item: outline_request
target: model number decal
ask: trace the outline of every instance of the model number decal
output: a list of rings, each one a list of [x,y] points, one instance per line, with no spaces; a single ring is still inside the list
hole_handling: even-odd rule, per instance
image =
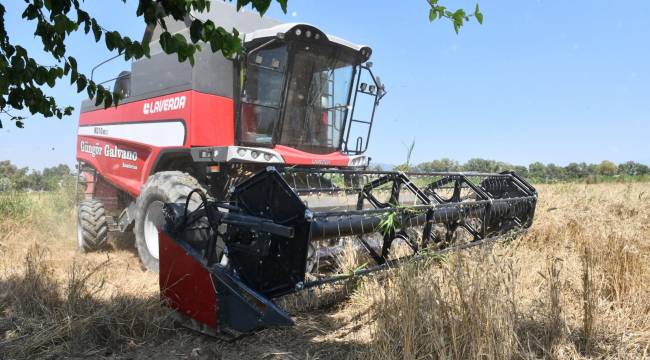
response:
[[[143,112],[145,115],[150,114],[175,110],[184,109],[186,101],[186,96],[179,96],[161,100],[153,101],[144,104],[143,108]]]
[[[125,150],[120,148],[116,145],[106,145],[102,147],[98,144],[91,144],[81,140],[80,145],[80,151],[86,153],[90,154],[93,158],[97,156],[103,156],[113,158],[118,158],[124,160],[137,161],[138,156],[136,151]]]

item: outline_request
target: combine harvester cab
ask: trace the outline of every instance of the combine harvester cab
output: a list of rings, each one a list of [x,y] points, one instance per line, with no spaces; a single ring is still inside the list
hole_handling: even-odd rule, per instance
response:
[[[498,237],[520,231],[531,226],[537,198],[536,190],[514,173],[491,174],[431,173],[406,174],[394,172],[306,169],[278,169],[270,167],[235,186],[228,202],[215,202],[202,195],[202,209],[194,212],[186,211],[183,204],[164,204],[160,221],[161,265],[160,279],[162,295],[177,312],[182,322],[197,330],[213,335],[235,336],[264,327],[292,325],[290,317],[273,303],[272,299],[314,287],[338,282],[437,254],[483,244]],[[346,273],[338,273],[323,265],[343,251],[346,242],[352,243],[353,247],[368,253],[374,263]],[[194,247],[184,240],[184,233],[197,221],[209,224],[213,237],[201,246]]]
[[[530,227],[537,199],[535,190],[516,174],[443,173],[407,174],[399,172],[366,171],[370,159],[365,155],[376,109],[386,90],[370,68],[371,49],[332,36],[309,24],[282,24],[250,12],[239,12],[224,3],[213,3],[211,12],[192,15],[228,29],[235,27],[242,32],[244,53],[233,58],[213,53],[206,44],[195,56],[195,66],[178,62],[176,56],[165,54],[154,40],[151,44],[151,58],[134,61],[129,72],[120,73],[113,90],[124,95],[119,107],[107,109],[95,106],[95,100],[84,101],[80,117],[77,158],[86,197],[79,205],[78,241],[81,251],[94,251],[106,244],[108,231],[135,232],[135,242],[142,264],[148,270],[160,272],[161,297],[185,325],[209,335],[235,337],[265,327],[293,325],[291,318],[274,303],[279,297],[380,270],[437,253],[482,244],[497,237]],[[373,263],[350,272],[336,270],[336,258],[348,248],[365,253]],[[192,21],[166,19],[168,30],[188,37]],[[145,41],[159,38],[159,27],[146,30]]]

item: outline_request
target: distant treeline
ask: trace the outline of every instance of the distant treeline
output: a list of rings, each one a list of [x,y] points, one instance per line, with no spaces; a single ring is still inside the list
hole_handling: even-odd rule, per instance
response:
[[[606,160],[597,164],[577,163],[571,163],[564,167],[553,164],[533,163],[528,166],[514,165],[498,161],[477,158],[469,160],[463,164],[451,159],[444,158],[442,159],[425,162],[413,166],[405,164],[400,165],[394,168],[401,171],[434,172],[438,171],[491,172],[514,171],[534,182],[547,182],[580,181],[595,182],[622,179],[636,180],[637,179],[650,180],[650,166],[632,161],[618,164]],[[26,167],[20,168],[8,161],[0,161],[0,191],[22,191],[27,190],[38,191],[53,190],[59,188],[66,182],[73,181],[73,172],[69,166],[62,164],[52,167],[46,168],[41,171],[31,170]],[[387,170],[379,165],[375,165],[370,168],[376,170]]]
[[[620,178],[632,180],[650,178],[650,167],[644,164],[632,161],[619,164],[606,160],[596,164],[578,163],[571,163],[566,166],[560,166],[553,164],[544,164],[540,162],[534,162],[528,166],[514,165],[498,161],[477,158],[469,160],[463,164],[451,159],[444,158],[410,166],[406,164],[399,165],[395,169],[403,171],[433,172],[438,171],[454,171],[499,172],[512,170],[534,182],[590,181],[604,181]]]
[[[67,165],[61,164],[56,166],[43,169],[42,171],[32,170],[26,167],[20,168],[11,163],[9,160],[0,161],[0,192],[13,191],[24,191],[26,190],[39,191],[53,190],[59,188],[66,183],[73,180],[71,169]]]

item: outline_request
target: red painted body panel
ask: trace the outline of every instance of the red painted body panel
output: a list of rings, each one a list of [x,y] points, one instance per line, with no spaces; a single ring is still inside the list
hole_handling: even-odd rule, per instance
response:
[[[79,135],[77,141],[77,159],[94,167],[103,178],[113,185],[135,197],[139,195],[142,186],[149,176],[161,150],[171,148],[188,148],[200,146],[228,146],[235,145],[234,103],[232,99],[189,90],[140,101],[136,101],[105,109],[101,109],[80,113],[79,127],[93,132]],[[349,157],[339,152],[321,155],[308,153],[284,146],[277,145],[274,149],[282,155],[287,165],[326,166],[344,167],[348,165]],[[165,138],[162,133],[160,137],[154,128],[160,124],[176,124],[180,127],[180,121],[184,127],[184,138],[178,131],[173,134],[180,140],[172,146],[156,144],[158,138]],[[133,155],[129,158],[114,156],[106,156],[109,150],[114,154],[121,150]],[[114,130],[104,130],[112,126],[122,128],[120,136],[110,137]],[[153,131],[148,129],[142,130],[142,125],[152,126]],[[93,153],[92,148],[101,149],[99,153]],[[147,138],[147,141],[133,140]]]
[[[192,91],[185,91],[155,98],[123,104],[116,107],[85,112],[80,115],[79,126],[130,124],[157,123],[161,121],[180,120],[185,124],[185,135],[183,143],[180,147],[187,148],[194,146],[226,146],[234,144],[234,130],[233,103],[231,99]],[[138,196],[141,187],[147,179],[158,155],[164,147],[103,136],[95,136],[91,135],[79,135],[77,141],[77,159],[85,162],[97,169],[100,175],[117,187],[134,196]],[[136,161],[108,157],[104,154],[106,146],[110,148],[117,146],[121,150],[137,152]],[[176,109],[173,107],[156,109],[162,111],[151,111],[159,101],[184,97],[184,105]],[[94,155],[81,150],[81,142],[102,148],[102,153]]]
[[[159,280],[162,300],[171,308],[213,329],[217,327],[217,299],[211,274],[205,267],[190,255],[167,235],[163,231],[159,231],[160,261]]]
[[[305,152],[292,148],[280,145],[276,145],[273,149],[282,155],[284,160],[287,164],[296,165],[323,166],[327,166],[344,167],[348,166],[349,157],[337,151],[329,154],[314,154]]]
[[[188,131],[190,140],[190,146],[229,146],[235,144],[234,107],[232,99],[225,98],[196,92],[193,92],[193,99],[191,103],[191,121],[189,121]]]
[[[151,168],[160,149],[141,144],[137,144],[119,139],[112,139],[84,136],[78,136],[77,159],[85,162],[93,166],[103,178],[119,188],[135,196],[139,194],[141,185],[145,182],[149,174]],[[121,149],[128,151],[132,151],[137,153],[137,160],[130,161],[108,157],[101,155],[94,156],[86,152],[81,151],[82,144],[87,144],[101,148],[102,152],[107,148],[113,148],[117,145]]]

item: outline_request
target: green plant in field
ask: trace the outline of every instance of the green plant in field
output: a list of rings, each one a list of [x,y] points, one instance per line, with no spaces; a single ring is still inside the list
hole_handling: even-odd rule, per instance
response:
[[[16,219],[16,220],[24,218],[29,214],[33,207],[33,203],[28,194],[20,192],[12,192],[14,193],[0,194],[0,218],[5,219]]]
[[[398,216],[396,212],[388,212],[383,215],[383,217],[378,226],[379,231],[384,235],[389,235],[394,233],[397,228],[399,228],[399,224],[400,222]]]
[[[364,263],[352,269],[350,269],[348,274],[351,275],[353,275],[360,271],[365,269],[367,267],[368,263],[369,262],[364,262]]]
[[[419,252],[419,255],[421,255],[427,259],[436,263],[448,263],[450,258],[448,254],[442,254],[432,249],[424,249]]]
[[[406,206],[399,204],[390,204],[395,210],[383,214],[380,222],[378,225],[378,231],[384,235],[394,234],[396,230],[402,227],[401,221],[405,215],[414,215],[418,212]]]

